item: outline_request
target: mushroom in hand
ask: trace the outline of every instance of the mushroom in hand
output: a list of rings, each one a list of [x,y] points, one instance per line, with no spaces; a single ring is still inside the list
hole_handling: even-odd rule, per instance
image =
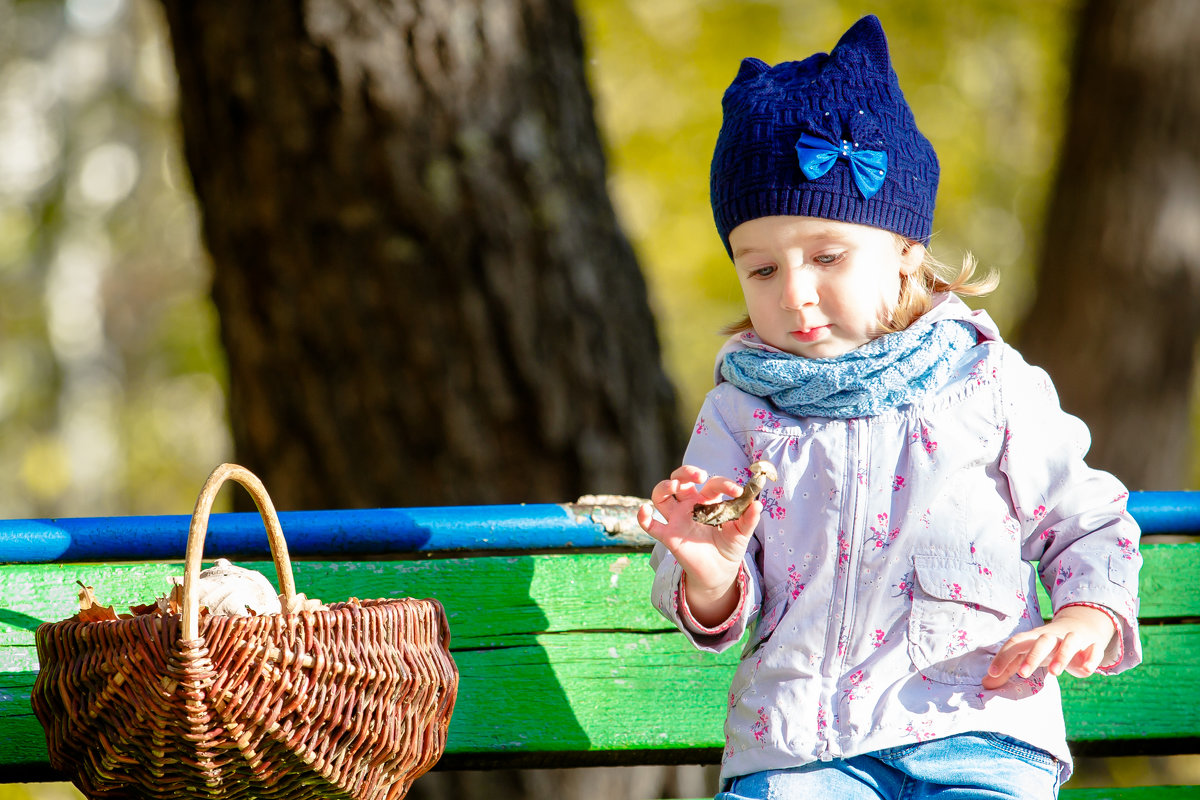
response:
[[[698,505],[693,509],[693,520],[703,524],[718,526],[740,517],[763,490],[767,481],[778,481],[777,470],[771,462],[761,459],[749,465],[750,478],[743,487],[742,493],[737,497],[714,503]]]

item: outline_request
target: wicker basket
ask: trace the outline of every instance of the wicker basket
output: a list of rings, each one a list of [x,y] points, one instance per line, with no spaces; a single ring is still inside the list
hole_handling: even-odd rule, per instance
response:
[[[197,501],[187,544],[182,614],[96,622],[65,621],[40,625],[35,636],[41,668],[32,693],[32,707],[46,731],[50,762],[89,797],[200,798],[399,798],[443,753],[459,677],[448,650],[449,634],[444,610],[436,600],[371,600],[332,604],[327,610],[249,617],[199,616],[196,584],[213,497],[227,478],[249,489],[265,522],[284,600],[295,596],[291,565],[276,513],[259,479],[242,467],[225,463],[212,472]]]

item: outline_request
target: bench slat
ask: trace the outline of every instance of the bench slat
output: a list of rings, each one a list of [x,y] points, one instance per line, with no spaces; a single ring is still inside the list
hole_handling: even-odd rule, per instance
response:
[[[297,590],[328,601],[359,597],[438,597],[447,608],[456,646],[511,645],[513,637],[531,633],[607,629],[666,630],[670,626],[649,604],[650,571],[647,554],[588,553],[569,555],[502,556],[409,561],[294,562]],[[0,609],[0,645],[30,644],[38,623],[66,618],[78,611],[76,580],[95,587],[98,598],[122,611],[130,604],[149,601],[169,589],[168,577],[183,572],[178,564],[157,562],[140,564],[0,565],[0,586],[6,607]],[[1142,620],[1158,620],[1200,616],[1200,582],[1187,579],[1200,573],[1200,547],[1172,544],[1146,545],[1147,562],[1142,572]],[[274,580],[273,566],[268,562],[244,563]]]
[[[728,653],[716,658],[695,652],[676,634],[614,633],[538,634],[533,644],[454,652],[463,679],[443,766],[476,768],[501,764],[529,766],[544,764],[551,753],[557,765],[710,761],[719,752],[726,694],[735,660]],[[1105,751],[1135,752],[1149,745],[1148,739],[1189,740],[1193,748],[1200,714],[1186,690],[1169,687],[1195,685],[1198,668],[1184,665],[1200,644],[1200,625],[1148,628],[1146,665],[1126,675],[1088,681],[1063,680],[1069,738],[1084,745],[1102,743]],[[11,764],[45,761],[44,735],[29,709],[29,692],[35,676],[33,669],[6,673],[0,688],[0,729],[6,742],[3,763]],[[705,751],[703,758],[672,750],[678,741]],[[663,697],[670,698],[669,709],[658,706]]]
[[[651,574],[646,553],[589,553],[387,562],[299,562],[294,565],[298,590],[331,602],[348,597],[437,596],[446,606],[462,681],[444,766],[538,765],[552,761],[555,765],[712,760],[719,752],[727,689],[737,656],[735,650],[716,657],[693,650],[648,604]],[[38,669],[32,634],[41,621],[63,619],[76,611],[76,579],[93,586],[102,602],[118,607],[150,600],[167,589],[167,576],[182,573],[179,564],[0,565],[0,586],[7,607],[0,609],[0,737],[7,743],[0,758],[0,774],[10,774],[17,765],[45,765],[44,736],[29,708],[29,692]],[[1200,708],[1186,689],[1200,684],[1193,654],[1200,649],[1200,624],[1146,625],[1143,630],[1146,665],[1118,677],[1063,681],[1071,739],[1105,749],[1195,752],[1200,724]],[[1200,548],[1177,545],[1147,545],[1145,610],[1155,617],[1199,616],[1194,581]],[[274,567],[269,563],[249,564],[271,578]]]

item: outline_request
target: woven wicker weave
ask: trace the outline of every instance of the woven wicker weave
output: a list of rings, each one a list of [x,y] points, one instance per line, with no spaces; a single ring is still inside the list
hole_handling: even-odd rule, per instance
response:
[[[213,471],[198,499],[189,534],[181,614],[95,622],[66,621],[39,626],[36,636],[40,665],[31,703],[46,732],[50,761],[88,797],[199,798],[399,798],[442,754],[459,679],[448,650],[449,632],[443,608],[436,600],[372,600],[333,604],[327,610],[249,617],[199,616],[196,589],[208,517],[217,489],[229,478],[250,490],[266,525],[285,602],[295,594],[290,562],[276,513],[259,480],[244,468],[227,464]]]

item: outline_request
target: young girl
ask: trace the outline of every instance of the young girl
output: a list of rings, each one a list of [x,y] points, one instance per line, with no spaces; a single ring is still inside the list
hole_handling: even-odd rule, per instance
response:
[[[938,173],[936,154],[917,128],[891,67],[883,31],[873,16],[852,26],[831,53],[773,66],[748,58],[727,93],[710,177],[714,215],[745,295],[748,315],[717,358],[717,386],[707,395],[682,466],[655,487],[638,520],[656,540],[654,602],[701,650],[720,651],[748,636],[729,696],[720,798],[1052,798],[1071,770],[1056,676],[1119,672],[1140,662],[1137,622],[1138,527],[1125,511],[1126,491],[1112,476],[1086,467],[1087,429],[1061,410],[1049,378],[1002,341],[992,321],[957,298],[991,288],[971,279],[972,264],[948,278],[927,253]],[[740,518],[714,527],[693,521],[695,506],[740,493],[751,462],[771,461],[779,475]],[[1035,594],[1035,576],[1048,588],[1055,615],[1043,625]]]

